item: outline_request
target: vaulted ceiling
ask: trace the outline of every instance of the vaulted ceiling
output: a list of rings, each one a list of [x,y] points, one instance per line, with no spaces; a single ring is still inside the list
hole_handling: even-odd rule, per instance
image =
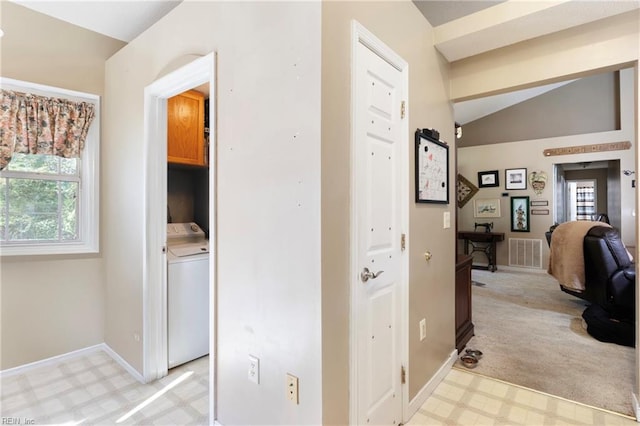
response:
[[[630,0],[567,0],[545,1],[492,0],[412,0],[416,6],[434,28],[434,45],[448,61],[453,62],[488,51],[639,8],[640,1]],[[147,29],[177,6],[183,0],[133,1],[56,1],[10,0],[21,5],[56,18],[128,43]],[[483,116],[555,88],[555,85],[511,94],[459,103],[455,105],[456,120],[464,124]]]

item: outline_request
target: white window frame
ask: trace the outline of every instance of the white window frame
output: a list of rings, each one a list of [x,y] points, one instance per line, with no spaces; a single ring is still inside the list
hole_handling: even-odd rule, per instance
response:
[[[99,253],[99,179],[100,127],[100,96],[96,95],[7,78],[0,77],[0,85],[1,89],[32,93],[43,96],[64,98],[75,101],[89,102],[95,104],[95,116],[88,132],[80,162],[80,178],[78,212],[77,216],[78,224],[78,239],[74,241],[62,242],[39,241],[35,242],[14,242],[8,243],[0,240],[0,256],[47,255]]]

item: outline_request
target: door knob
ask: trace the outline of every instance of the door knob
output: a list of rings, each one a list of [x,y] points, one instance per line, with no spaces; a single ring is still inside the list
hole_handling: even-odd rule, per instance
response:
[[[366,266],[361,273],[360,275],[362,282],[366,282],[370,279],[374,279],[381,275],[384,271],[379,271],[375,273],[370,271]]]
[[[424,253],[425,260],[427,261],[431,260],[432,256],[431,252],[428,251]]]

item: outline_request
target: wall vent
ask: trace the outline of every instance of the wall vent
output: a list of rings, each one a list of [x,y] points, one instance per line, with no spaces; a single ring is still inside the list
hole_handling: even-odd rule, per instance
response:
[[[514,266],[534,268],[542,268],[542,245],[543,241],[539,239],[531,239],[509,238],[509,266]]]

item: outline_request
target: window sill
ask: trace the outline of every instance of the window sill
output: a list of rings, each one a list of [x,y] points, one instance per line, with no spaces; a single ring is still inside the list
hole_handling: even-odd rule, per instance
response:
[[[98,244],[80,243],[62,243],[60,244],[49,244],[45,245],[41,244],[19,244],[7,246],[0,246],[0,257],[19,256],[48,255],[86,254],[94,254],[99,252]]]

